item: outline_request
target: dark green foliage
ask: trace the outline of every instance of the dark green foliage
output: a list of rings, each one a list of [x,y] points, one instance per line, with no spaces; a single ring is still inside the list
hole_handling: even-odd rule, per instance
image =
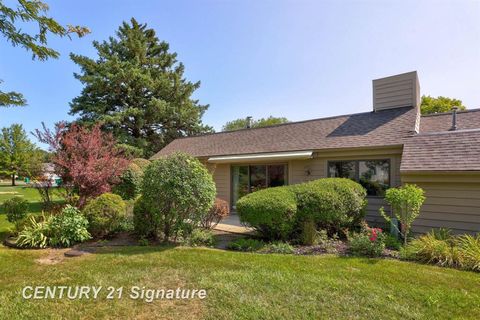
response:
[[[105,129],[111,131],[120,143],[129,145],[142,150],[145,157],[151,156],[175,138],[211,131],[211,128],[202,124],[201,119],[209,105],[203,105],[191,97],[200,86],[200,82],[191,82],[185,79],[183,64],[177,61],[177,54],[170,51],[169,44],[158,39],[153,29],[149,29],[146,24],[139,24],[133,17],[130,23],[125,22],[119,27],[115,37],[111,37],[106,41],[100,42],[94,41],[93,46],[97,50],[98,58],[94,59],[79,55],[71,54],[71,59],[81,68],[81,72],[74,75],[84,86],[81,95],[73,99],[71,106],[71,114],[78,114],[81,122],[92,123],[100,121]]]
[[[144,171],[148,166],[151,162],[149,160],[141,158],[134,158],[130,163],[128,167],[124,172],[120,178],[120,182],[113,188],[114,193],[120,195],[124,200],[128,200],[136,198],[140,194]]]
[[[265,246],[265,244],[263,241],[249,238],[240,238],[238,239],[233,241],[229,243],[228,242],[227,248],[231,250],[238,251],[250,252],[254,252],[259,250]]]
[[[316,230],[325,229],[331,234],[342,232],[346,228],[352,228],[359,224],[364,215],[365,200],[366,194],[365,189],[360,185],[352,180],[341,178],[327,178],[296,185],[266,189],[254,192],[240,199],[237,203],[237,208],[241,221],[256,229],[262,236],[270,240],[283,239],[298,239],[302,237],[302,224],[309,220],[313,221]]]
[[[170,156],[154,161],[146,168],[142,186],[142,205],[145,214],[150,216],[147,220],[154,223],[155,231],[154,237],[162,232],[164,240],[176,240],[180,231],[188,232],[186,222],[192,225],[197,226],[213,205],[215,199],[216,189],[212,176],[199,160],[188,155],[177,153]]]
[[[366,204],[366,191],[361,185],[349,179],[343,178],[327,178],[325,179],[320,179],[298,185],[292,186],[297,198],[298,214],[302,219],[311,218],[316,222],[317,228],[329,230],[330,234],[342,232],[343,228],[351,228],[359,224],[364,216],[364,208]]]
[[[402,245],[401,241],[396,237],[390,234],[386,234],[385,239],[385,246],[387,249],[396,250],[400,250]]]
[[[12,223],[16,223],[20,221],[26,217],[29,207],[29,202],[20,197],[16,196],[4,201],[3,205],[3,209],[7,216],[7,220]]]
[[[83,242],[91,238],[91,236],[87,229],[88,227],[88,221],[80,212],[77,208],[67,205],[60,214],[56,215],[48,222],[49,230],[49,245],[56,247],[68,247],[76,243]]]
[[[137,235],[142,238],[148,239],[149,238],[156,238],[159,227],[158,217],[150,212],[142,197],[139,197],[135,202],[133,213],[133,218],[134,230]]]
[[[295,195],[289,187],[274,187],[251,193],[237,201],[236,206],[241,221],[256,229],[262,236],[268,239],[287,239],[295,225],[297,209]]]
[[[89,222],[89,232],[96,238],[101,238],[119,231],[122,231],[126,216],[126,204],[119,195],[109,193],[105,193],[94,199],[89,201],[83,210],[83,213]]]
[[[183,242],[183,245],[195,247],[200,246],[212,247],[215,245],[216,241],[215,237],[211,231],[210,230],[198,229],[194,229],[191,233],[191,234],[186,237]]]
[[[143,178],[143,170],[136,164],[132,162],[129,164],[128,168],[124,171],[120,177],[120,182],[113,187],[113,192],[118,195],[125,200],[133,199],[140,194],[142,180]]]

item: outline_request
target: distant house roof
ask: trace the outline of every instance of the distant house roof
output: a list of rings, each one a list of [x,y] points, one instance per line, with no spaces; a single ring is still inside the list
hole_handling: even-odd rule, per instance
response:
[[[464,130],[436,133],[425,133],[417,135],[409,139],[404,146],[401,164],[401,172],[431,171],[476,171],[480,170],[480,129],[472,129],[470,130]],[[479,122],[476,127],[480,127]]]
[[[417,115],[415,109],[411,107],[399,108],[375,112],[370,112],[282,124],[261,128],[255,128],[176,139],[155,155],[153,159],[179,151],[188,153],[194,156],[199,157],[277,152],[363,147],[372,147],[402,145],[406,139],[414,134]]]

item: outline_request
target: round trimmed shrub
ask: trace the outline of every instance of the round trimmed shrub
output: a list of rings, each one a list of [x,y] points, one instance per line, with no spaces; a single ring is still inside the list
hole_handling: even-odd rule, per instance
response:
[[[83,211],[83,213],[87,218],[89,222],[89,232],[95,237],[103,237],[122,230],[126,217],[126,204],[119,195],[109,193],[105,193],[88,202]]]
[[[301,221],[313,219],[319,229],[326,229],[333,233],[340,232],[342,228],[350,228],[359,224],[365,215],[364,208],[366,204],[366,191],[361,185],[349,179],[343,178],[325,178],[297,185],[291,187],[296,196],[298,211],[298,217]]]
[[[264,238],[271,239],[287,239],[295,226],[297,207],[295,196],[290,187],[276,187],[261,190],[247,195],[237,201],[236,206],[241,222],[257,230]]]
[[[20,221],[26,217],[29,207],[28,201],[20,197],[16,196],[6,200],[3,204],[3,208],[9,222],[14,223]]]
[[[146,211],[153,216],[149,219],[157,222],[156,227],[156,234],[162,233],[165,240],[176,239],[180,231],[185,232],[185,222],[188,221],[191,225],[196,226],[208,212],[214,203],[216,190],[212,175],[199,160],[183,153],[176,153],[153,162],[146,168],[142,186],[142,196]]]

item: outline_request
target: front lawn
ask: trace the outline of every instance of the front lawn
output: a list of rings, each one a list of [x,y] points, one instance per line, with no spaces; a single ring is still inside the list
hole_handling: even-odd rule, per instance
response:
[[[232,252],[211,249],[172,247],[168,246],[152,247],[125,247],[107,248],[97,253],[74,258],[64,258],[64,250],[14,250],[0,245],[0,314],[6,319],[41,318],[80,318],[95,319],[99,318],[238,319],[301,319],[335,318],[340,319],[381,319],[388,318],[423,319],[480,318],[480,275],[475,273],[394,260],[319,256],[268,255]],[[126,293],[122,299],[106,300],[106,290],[108,286],[123,287],[127,293],[133,285],[150,289],[174,289],[178,288],[206,289],[208,297],[204,300],[157,300],[150,303],[140,300],[131,300]],[[22,300],[21,291],[24,286],[102,286],[103,290],[97,300]],[[0,215],[0,236],[4,234],[9,226],[4,215]],[[14,188],[28,195],[32,189]],[[32,192],[33,201],[39,201]]]
[[[168,318],[251,319],[266,318],[270,319],[365,318],[379,319],[390,318],[418,319],[425,318],[463,318],[478,319],[480,315],[480,276],[474,273],[398,261],[354,258],[341,258],[333,256],[295,256],[267,255],[231,252],[217,250],[163,247],[132,247],[106,250],[101,253],[66,259],[54,265],[43,264],[35,260],[53,255],[62,258],[59,250],[16,250],[0,247],[0,313],[5,319],[26,318],[130,318]],[[126,291],[132,286],[151,288],[186,288],[207,289],[208,297],[204,300],[173,301],[161,300],[150,303],[130,300],[127,296],[120,300],[105,300],[105,290],[98,300],[22,300],[21,291],[25,285],[86,285],[124,287]]]

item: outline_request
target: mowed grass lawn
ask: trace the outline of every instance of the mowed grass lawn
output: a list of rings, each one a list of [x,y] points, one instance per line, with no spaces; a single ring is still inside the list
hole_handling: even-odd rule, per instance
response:
[[[75,258],[66,258],[55,264],[48,265],[40,262],[47,257],[62,258],[63,250],[14,250],[0,246],[0,317],[6,319],[43,318],[69,318],[99,319],[103,318],[180,319],[315,319],[324,318],[347,319],[450,319],[455,318],[480,319],[480,274],[399,261],[379,259],[345,258],[333,256],[307,256],[267,255],[231,252],[211,249],[173,247],[169,246],[149,247],[108,248],[98,253]],[[100,286],[104,288],[97,300],[22,300],[21,291],[25,285],[38,286]],[[203,300],[156,300],[150,303],[140,300],[131,300],[127,294],[132,286],[172,289],[180,288],[206,289],[208,297]],[[122,299],[107,300],[105,287],[124,287],[124,295]],[[0,228],[7,227],[4,222]]]

